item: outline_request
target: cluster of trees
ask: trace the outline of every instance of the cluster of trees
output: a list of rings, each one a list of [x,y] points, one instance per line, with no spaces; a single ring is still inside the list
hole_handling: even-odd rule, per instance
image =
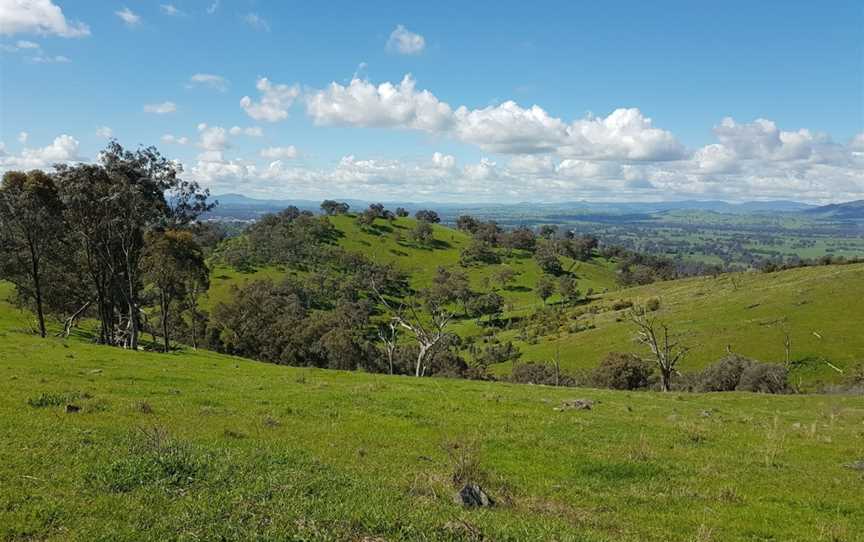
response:
[[[65,323],[66,334],[78,318],[92,316],[99,321],[98,343],[137,349],[143,330],[161,334],[165,348],[169,349],[172,324],[184,312],[196,312],[196,296],[207,288],[207,272],[200,240],[220,237],[196,222],[197,216],[213,207],[208,201],[209,194],[195,183],[180,179],[181,168],[151,147],[130,151],[111,141],[95,164],[57,165],[54,171],[6,172],[0,190],[0,278],[15,283],[20,303],[33,307],[41,336],[47,335],[46,319],[52,316]]]
[[[279,213],[263,217],[242,236],[225,242],[215,255],[225,263],[241,268],[245,266],[276,265],[289,273],[282,281],[254,281],[234,288],[228,299],[217,304],[210,315],[207,331],[208,345],[215,350],[275,363],[341,369],[356,369],[422,376],[433,374],[459,376],[471,373],[469,366],[459,354],[459,337],[448,330],[454,314],[449,308],[458,303],[473,314],[500,312],[501,300],[497,299],[498,310],[489,307],[497,301],[471,291],[465,274],[439,269],[434,284],[419,293],[408,288],[406,277],[391,266],[375,264],[362,255],[342,249],[335,243],[337,231],[326,217],[289,208]],[[379,204],[373,204],[356,218],[362,224],[372,225],[377,218],[390,219],[408,214],[403,208],[392,213]],[[431,211],[420,211],[418,225],[429,227],[440,218]],[[342,208],[337,202],[327,201],[322,204],[323,213],[338,214]]]
[[[561,257],[568,257],[575,261],[586,261],[592,259],[600,244],[596,237],[585,235],[578,235],[569,230],[561,232],[556,226],[542,225],[535,231],[526,227],[518,227],[511,230],[504,230],[494,221],[481,221],[469,215],[460,215],[456,221],[457,228],[472,235],[472,243],[462,251],[460,261],[463,265],[500,263],[500,257],[496,249],[501,248],[508,256],[517,250],[531,253],[544,273],[559,276],[567,272],[561,262]]]
[[[435,211],[424,209],[416,211],[415,216],[417,223],[410,233],[410,238],[416,243],[422,245],[426,245],[430,244],[434,236],[433,224],[440,222],[440,218]],[[383,219],[392,223],[397,217],[405,217],[409,216],[409,212],[403,207],[399,207],[394,211],[387,210],[384,205],[380,203],[373,203],[365,210],[357,215],[356,220],[358,224],[363,228],[369,228],[373,227],[376,219]]]

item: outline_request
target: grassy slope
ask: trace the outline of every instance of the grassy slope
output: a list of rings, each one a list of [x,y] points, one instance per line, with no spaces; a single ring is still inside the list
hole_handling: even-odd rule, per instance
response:
[[[6,383],[0,403],[0,538],[83,540],[182,539],[269,540],[478,540],[473,531],[493,540],[861,540],[864,512],[860,505],[861,473],[842,465],[864,458],[861,436],[864,408],[860,398],[827,396],[683,395],[576,390],[285,368],[202,352],[165,355],[120,351],[75,340],[41,339],[21,332],[24,317],[0,303],[0,370]],[[486,486],[502,505],[489,511],[465,510],[454,504],[447,480],[454,468],[442,445],[452,442],[476,443]],[[78,414],[64,414],[64,404],[35,408],[27,400],[52,393],[85,395],[69,401],[83,408]],[[553,411],[561,399],[584,397],[599,401],[591,411]],[[169,445],[144,435],[155,428],[168,437]]]
[[[581,290],[610,291],[594,304],[606,308],[617,298],[639,303],[655,296],[661,300],[659,316],[685,335],[685,342],[693,349],[681,368],[695,370],[724,356],[728,345],[735,351],[766,362],[784,360],[783,333],[788,328],[793,341],[792,360],[805,360],[794,369],[793,378],[809,386],[838,380],[842,376],[822,360],[826,360],[841,369],[864,359],[864,335],[860,331],[860,322],[864,320],[864,310],[858,300],[864,298],[864,265],[814,267],[769,274],[751,273],[675,281],[616,291],[613,264],[600,259],[574,266]],[[397,219],[393,225],[379,219],[374,231],[360,229],[351,216],[330,217],[342,235],[338,243],[348,250],[360,252],[379,262],[391,262],[408,273],[415,288],[427,287],[439,265],[458,266],[459,251],[471,241],[465,233],[435,225],[436,249],[418,247],[406,239],[415,221],[409,218]],[[524,353],[523,361],[549,361],[560,348],[562,365],[567,369],[592,368],[610,351],[638,351],[640,347],[633,342],[633,329],[624,312],[608,311],[582,317],[581,322],[597,328],[574,334],[564,333],[543,338],[535,345],[516,340],[516,332],[504,332],[498,336],[504,340],[514,340]],[[520,272],[513,286],[503,293],[511,309],[506,314],[524,316],[541,304],[532,290],[541,273],[533,258],[516,256],[504,262]],[[214,270],[209,304],[227,297],[230,285],[257,278],[282,276],[284,272],[271,267],[244,274],[221,267]],[[466,268],[473,288],[484,291],[483,278],[491,276],[496,266]],[[453,329],[464,337],[482,331],[473,321],[457,321]],[[495,372],[507,373],[509,365],[494,367]],[[404,240],[394,238],[398,231]]]
[[[836,380],[840,375],[822,360],[828,360],[842,370],[864,359],[864,336],[861,332],[861,324],[864,319],[864,264],[804,268],[768,274],[748,273],[672,281],[613,292],[597,303],[607,308],[615,299],[628,300],[639,303],[653,297],[661,299],[661,308],[657,316],[683,335],[683,341],[693,348],[683,365],[684,369],[696,369],[723,357],[728,345],[736,352],[764,361],[782,362],[784,358],[784,329],[788,329],[792,339],[792,360],[805,360],[792,373],[808,382]],[[535,345],[520,344],[528,360],[550,360],[560,346],[562,366],[572,368],[591,368],[610,350],[637,351],[640,347],[633,342],[634,328],[627,318],[627,311],[608,311],[595,315],[582,316],[582,321],[595,324],[596,328],[574,334],[548,337]]]
[[[433,226],[435,243],[430,247],[419,246],[409,240],[410,233],[417,222],[411,218],[398,218],[391,224],[382,219],[376,220],[375,227],[364,229],[358,226],[353,216],[335,216],[329,218],[341,235],[338,242],[345,249],[363,254],[377,263],[391,263],[410,275],[411,286],[419,289],[430,285],[438,266],[459,267],[459,252],[470,244],[470,236],[457,230],[438,225]],[[502,294],[506,301],[516,307],[536,306],[541,303],[532,290],[541,272],[533,258],[526,254],[522,253],[504,259],[503,265],[510,265],[518,274],[512,285]],[[262,268],[253,273],[238,273],[226,267],[217,267],[213,272],[209,303],[228,298],[230,285],[256,278],[277,277],[284,273],[274,268]],[[584,291],[590,288],[598,292],[615,288],[615,277],[613,265],[605,260],[598,259],[591,262],[577,264],[574,271],[579,279],[579,287]],[[491,278],[498,265],[466,268],[472,287],[479,291],[488,289],[483,283],[484,278]],[[572,264],[572,260],[562,258],[563,264],[566,268]],[[395,237],[401,233],[401,241]]]

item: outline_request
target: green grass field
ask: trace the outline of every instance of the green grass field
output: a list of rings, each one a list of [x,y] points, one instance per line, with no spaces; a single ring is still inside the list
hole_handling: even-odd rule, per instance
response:
[[[28,331],[29,317],[0,302],[0,370],[6,383],[0,404],[0,537],[6,540],[544,540],[852,541],[864,539],[864,512],[860,499],[864,473],[848,466],[864,459],[864,404],[860,397],[633,393],[375,375],[282,367],[202,352],[143,353],[96,346],[82,338],[41,340]],[[453,475],[460,472],[480,483],[498,503],[491,509],[465,509],[454,503]],[[565,399],[594,399],[593,410],[556,410]]]
[[[842,378],[842,371],[864,360],[864,334],[860,331],[864,318],[864,264],[850,265],[809,267],[768,274],[755,272],[680,280],[611,292],[592,304],[603,310],[595,315],[582,306],[578,322],[596,327],[573,334],[564,332],[546,337],[536,344],[517,343],[524,352],[523,360],[548,361],[560,350],[562,366],[572,369],[593,367],[610,351],[642,351],[633,339],[635,329],[627,316],[628,310],[613,311],[610,306],[617,300],[641,304],[652,298],[660,299],[661,309],[655,314],[670,326],[692,350],[681,366],[683,370],[696,370],[724,356],[728,347],[735,352],[766,362],[784,362],[784,334],[787,330],[792,340],[793,383],[813,386],[820,382],[832,382]],[[515,332],[501,333],[501,339],[514,338]]]

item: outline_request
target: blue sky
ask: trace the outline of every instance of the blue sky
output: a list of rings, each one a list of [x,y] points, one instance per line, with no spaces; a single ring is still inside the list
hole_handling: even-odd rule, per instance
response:
[[[864,198],[864,6],[859,2],[451,2],[421,3],[353,2],[313,3],[237,0],[112,1],[0,0],[0,165],[4,170],[47,166],[56,161],[94,160],[109,135],[125,145],[153,144],[183,164],[186,174],[219,192],[239,192],[260,197],[353,197],[389,200],[510,201],[709,199],[741,200],[779,198],[819,202]]]

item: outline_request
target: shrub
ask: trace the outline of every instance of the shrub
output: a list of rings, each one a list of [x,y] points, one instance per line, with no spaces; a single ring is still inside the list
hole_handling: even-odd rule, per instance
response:
[[[623,390],[632,390],[648,388],[653,369],[652,364],[633,354],[613,352],[607,355],[594,370],[591,375],[591,383],[598,387]]]
[[[613,303],[612,308],[614,311],[618,311],[631,308],[633,307],[633,302],[628,300],[617,300]]]
[[[27,402],[30,407],[37,408],[41,408],[55,406],[61,406],[67,403],[80,399],[88,399],[91,397],[87,394],[83,394],[75,392],[59,393],[61,394],[49,393],[42,393],[38,396],[29,398]]]
[[[848,385],[855,387],[864,386],[864,361],[862,361],[853,366],[845,380]]]
[[[700,391],[709,392],[713,392],[732,391],[738,388],[742,375],[746,369],[757,363],[756,361],[736,354],[730,354],[705,368],[700,375],[699,384]]]
[[[503,344],[495,344],[487,346],[476,358],[476,362],[484,366],[518,359],[521,355],[519,348],[512,343],[511,340]]]
[[[125,493],[142,486],[152,485],[167,490],[181,491],[199,479],[208,465],[206,457],[199,454],[187,443],[171,438],[164,429],[154,427],[153,429],[142,429],[130,435],[128,453],[122,453],[110,463],[96,467],[89,475],[90,484],[112,493]]]
[[[746,391],[762,393],[787,393],[791,390],[788,381],[788,371],[786,367],[780,364],[760,363],[755,363],[743,371],[737,389],[739,391]]]
[[[659,298],[654,297],[648,300],[645,305],[646,310],[650,312],[655,312],[660,309],[661,303]]]

